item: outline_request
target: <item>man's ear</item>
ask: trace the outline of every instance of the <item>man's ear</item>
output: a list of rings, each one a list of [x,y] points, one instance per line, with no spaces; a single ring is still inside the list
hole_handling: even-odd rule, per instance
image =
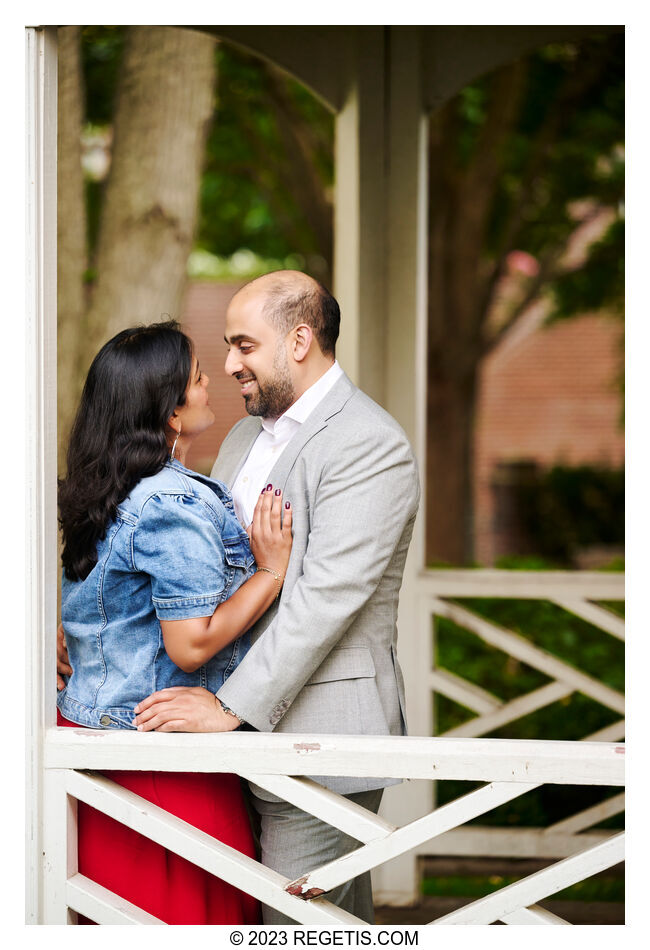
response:
[[[314,336],[312,328],[309,325],[301,324],[293,328],[292,332],[293,336],[292,345],[292,355],[297,362],[302,362],[307,356],[313,343]]]

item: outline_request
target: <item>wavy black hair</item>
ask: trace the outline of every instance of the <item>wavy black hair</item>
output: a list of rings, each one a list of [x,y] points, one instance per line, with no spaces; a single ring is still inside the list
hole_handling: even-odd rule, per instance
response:
[[[168,420],[177,406],[184,404],[191,371],[193,346],[176,321],[124,329],[105,344],[94,359],[89,371],[71,433],[67,455],[67,476],[58,482],[59,523],[62,531],[63,547],[62,561],[66,577],[74,581],[86,578],[97,562],[97,542],[105,537],[107,525],[116,517],[117,507],[141,479],[160,472],[169,455],[165,429]]]

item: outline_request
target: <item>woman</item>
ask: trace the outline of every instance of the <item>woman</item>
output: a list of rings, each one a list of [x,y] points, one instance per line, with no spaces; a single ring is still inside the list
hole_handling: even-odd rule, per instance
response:
[[[291,507],[287,502],[281,524],[282,492],[265,490],[257,503],[250,539],[235,517],[231,496],[224,485],[187,469],[184,464],[189,446],[215,419],[208,402],[207,377],[201,373],[189,339],[174,321],[122,331],[103,347],[90,368],[70,439],[67,476],[59,485],[59,515],[63,539],[62,617],[72,672],[58,697],[58,724],[105,728],[134,728],[134,707],[149,693],[168,686],[203,686],[215,693],[249,649],[247,631],[272,603],[281,588],[291,549]],[[169,924],[257,923],[260,919],[257,901],[120,824],[79,803],[79,872]],[[110,772],[111,779],[249,856],[254,856],[253,841],[237,775]]]

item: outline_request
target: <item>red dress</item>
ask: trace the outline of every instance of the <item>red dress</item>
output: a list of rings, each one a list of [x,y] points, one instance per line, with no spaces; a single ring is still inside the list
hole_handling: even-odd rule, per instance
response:
[[[260,906],[257,900],[122,824],[79,801],[78,808],[78,868],[80,873],[168,924],[261,924]],[[238,776],[230,774],[129,771],[103,771],[106,777],[242,853],[255,858],[254,842]],[[57,725],[83,728],[61,716],[57,709]],[[93,923],[80,915],[78,923]]]

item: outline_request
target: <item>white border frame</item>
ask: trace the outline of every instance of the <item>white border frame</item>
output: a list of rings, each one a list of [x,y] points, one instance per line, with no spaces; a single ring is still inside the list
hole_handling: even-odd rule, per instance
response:
[[[26,452],[27,547],[26,556],[26,832],[26,923],[36,923],[41,918],[42,888],[41,862],[43,825],[43,749],[45,729],[54,724],[55,694],[55,631],[57,606],[56,438],[57,220],[57,27],[26,28],[26,272]]]

